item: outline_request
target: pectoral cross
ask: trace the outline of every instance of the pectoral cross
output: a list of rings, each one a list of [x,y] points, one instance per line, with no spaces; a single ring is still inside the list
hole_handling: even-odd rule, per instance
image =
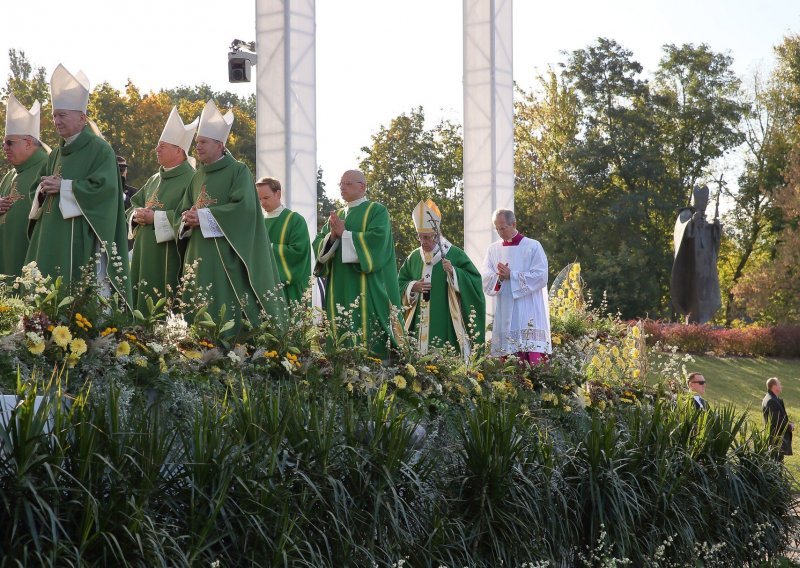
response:
[[[217,204],[217,199],[214,199],[209,196],[206,190],[206,186],[204,184],[201,189],[201,192],[196,201],[194,205],[195,209],[199,209],[205,208],[209,205]]]
[[[150,210],[163,209],[165,204],[158,200],[158,193],[160,189],[160,180],[155,189],[149,198],[145,202],[145,208],[152,209]]]
[[[12,183],[10,193],[5,197],[11,200],[11,207],[13,207],[14,203],[24,198],[24,196],[17,191],[16,180]],[[0,219],[0,224],[5,224],[6,219],[6,215],[3,215]]]

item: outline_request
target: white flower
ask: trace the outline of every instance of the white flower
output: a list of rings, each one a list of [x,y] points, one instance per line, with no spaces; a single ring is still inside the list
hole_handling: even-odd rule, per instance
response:
[[[231,361],[232,363],[236,364],[240,363],[242,359],[233,351],[229,351],[227,355],[227,356]]]
[[[158,343],[154,342],[150,342],[146,344],[155,354],[159,354],[163,352],[164,348],[163,346]]]
[[[292,364],[289,360],[284,358],[281,362],[281,364],[287,371],[287,372],[291,373],[293,369],[293,365]]]

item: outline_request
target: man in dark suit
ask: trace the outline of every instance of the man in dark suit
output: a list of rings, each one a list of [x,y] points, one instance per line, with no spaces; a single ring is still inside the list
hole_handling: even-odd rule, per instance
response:
[[[794,428],[794,424],[789,422],[784,403],[779,396],[782,392],[782,387],[778,378],[773,377],[766,380],[767,392],[762,402],[762,411],[765,423],[769,430],[770,434],[778,448],[775,457],[777,461],[782,462],[785,455],[792,455],[792,433]]]
[[[692,398],[694,406],[699,410],[708,410],[708,402],[703,398],[706,388],[706,381],[703,375],[698,372],[691,372],[687,378],[687,386],[692,393]]]

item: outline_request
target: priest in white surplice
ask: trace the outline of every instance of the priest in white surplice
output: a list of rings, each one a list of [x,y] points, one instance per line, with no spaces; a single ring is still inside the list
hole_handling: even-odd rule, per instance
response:
[[[525,237],[517,231],[515,215],[511,210],[498,209],[493,216],[495,228],[501,239],[489,246],[481,271],[484,291],[487,295],[497,297],[491,343],[491,355],[498,356],[516,354],[521,361],[532,364],[542,362],[551,351],[551,340],[547,289],[548,275],[548,264],[544,250],[538,241]]]

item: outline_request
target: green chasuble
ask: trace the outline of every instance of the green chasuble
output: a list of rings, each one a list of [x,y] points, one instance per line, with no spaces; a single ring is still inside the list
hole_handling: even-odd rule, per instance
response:
[[[347,343],[352,345],[354,339],[375,355],[384,358],[388,355],[387,342],[395,346],[402,335],[402,328],[397,317],[400,305],[395,252],[389,213],[383,205],[365,200],[358,205],[340,210],[336,214],[345,221],[345,230],[352,232],[352,241],[357,257],[357,262],[343,262],[343,238],[334,243],[335,249],[331,255],[331,246],[322,251],[330,231],[328,222],[314,240],[314,248],[318,262],[316,273],[327,278],[326,291],[326,310],[332,325],[332,339],[337,343],[342,334],[351,331],[356,336]],[[322,261],[324,251],[331,256]]]
[[[304,293],[308,289],[311,272],[310,257],[310,238],[305,220],[299,214],[284,208],[277,217],[265,218],[265,224],[279,272],[281,280],[285,285],[284,291],[289,302],[298,302],[302,301]]]
[[[160,168],[131,199],[131,206],[127,213],[129,224],[135,208],[148,208],[159,213],[153,224],[139,225],[131,223],[134,245],[131,266],[131,276],[134,287],[135,306],[146,315],[146,299],[149,295],[155,303],[159,298],[170,298],[177,290],[182,263],[178,249],[176,236],[180,217],[178,210],[195,171],[187,160],[179,165],[169,170]]]
[[[227,335],[235,335],[241,328],[243,315],[256,328],[260,322],[262,309],[271,317],[274,325],[283,326],[286,315],[286,299],[279,287],[280,279],[263,220],[263,215],[252,176],[246,165],[236,160],[226,151],[222,158],[211,164],[199,166],[184,196],[180,211],[194,207],[199,210],[208,209],[222,236],[205,238],[200,227],[194,227],[189,235],[184,258],[184,273],[191,264],[198,260],[193,282],[200,290],[185,290],[183,300],[197,308],[198,299],[205,297],[209,315],[218,323],[220,308],[226,306],[225,320],[233,319],[236,323]],[[187,320],[193,321],[194,313],[185,313]]]
[[[23,164],[16,166],[5,175],[0,182],[0,197],[10,197],[13,201],[11,207],[6,214],[0,217],[0,274],[16,276],[20,275],[27,251],[28,245],[28,217],[31,209],[32,199],[38,185],[48,157],[46,151],[42,148],[37,148],[34,152]]]
[[[62,275],[66,284],[79,279],[83,265],[94,261],[95,252],[105,253],[100,263],[107,263],[107,273],[110,283],[122,299],[130,306],[132,302],[122,185],[114,151],[108,143],[93,132],[90,126],[86,126],[70,144],[62,143],[51,152],[43,175],[59,175],[65,180],[72,180],[73,194],[80,210],[77,216],[65,218],[62,213],[61,193],[47,196],[40,205],[39,218],[30,220],[28,231],[31,237],[25,263],[36,261],[42,274],[54,276]]]
[[[421,351],[427,352],[427,346],[442,347],[448,344],[458,352],[462,352],[458,329],[466,332],[467,348],[470,353],[484,342],[485,302],[480,273],[463,250],[451,245],[444,256],[453,266],[458,291],[453,287],[444,270],[438,254],[432,258],[433,265],[427,265],[421,247],[412,252],[401,267],[399,275],[400,290],[406,312],[406,330],[413,335],[419,343]],[[421,278],[432,282],[427,311],[422,295],[410,293],[410,287]]]

